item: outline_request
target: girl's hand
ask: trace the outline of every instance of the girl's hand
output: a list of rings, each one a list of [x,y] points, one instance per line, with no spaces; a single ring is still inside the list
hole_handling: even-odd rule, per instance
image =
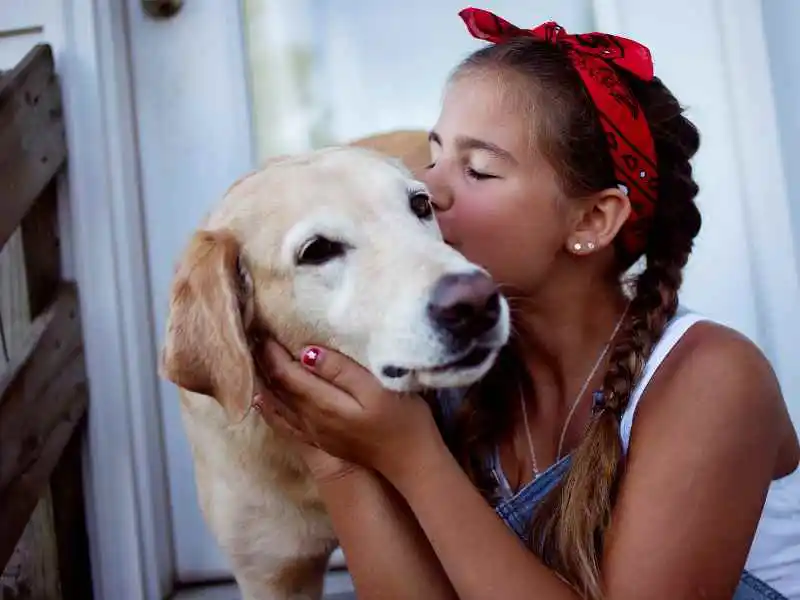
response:
[[[297,362],[276,342],[268,339],[265,350],[265,359],[271,378],[290,401],[262,401],[260,407],[267,420],[293,436],[347,462],[380,471],[389,480],[419,466],[431,450],[444,447],[428,406],[419,395],[398,393],[385,390],[371,373],[350,359],[334,351],[315,347],[305,349]],[[307,450],[316,464],[320,457]]]
[[[316,481],[321,482],[336,480],[359,469],[356,465],[331,455],[318,447],[307,433],[299,415],[290,407],[294,404],[285,389],[281,389],[264,360],[257,360],[264,381],[269,381],[271,389],[262,389],[255,394],[252,400],[252,406],[275,432],[287,438],[294,446],[298,454],[306,464]]]
[[[331,455],[315,445],[313,441],[303,430],[298,417],[280,395],[272,391],[265,391],[254,395],[252,406],[276,432],[290,438],[300,456],[308,467],[316,481],[320,482],[338,479],[358,469],[356,465]]]

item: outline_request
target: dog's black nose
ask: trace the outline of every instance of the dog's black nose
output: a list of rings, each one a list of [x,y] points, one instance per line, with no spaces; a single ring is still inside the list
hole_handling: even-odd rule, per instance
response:
[[[428,306],[429,317],[436,326],[446,331],[459,341],[468,341],[477,337],[493,328],[499,319],[501,307],[500,296],[496,284],[487,274],[478,271],[471,273],[445,275],[434,286]]]

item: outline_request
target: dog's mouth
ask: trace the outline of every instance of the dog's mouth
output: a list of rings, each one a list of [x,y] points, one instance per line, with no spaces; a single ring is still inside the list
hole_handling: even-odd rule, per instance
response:
[[[389,365],[383,368],[383,375],[390,378],[398,378],[406,376],[413,371],[417,373],[426,372],[424,373],[438,374],[448,372],[454,372],[472,369],[481,366],[494,355],[497,349],[495,348],[483,346],[474,346],[454,360],[437,365],[425,367],[414,367],[414,368]]]
[[[491,355],[494,349],[485,347],[476,347],[467,352],[466,354],[459,358],[441,365],[426,369],[426,370],[434,373],[455,370],[468,369],[482,365]]]

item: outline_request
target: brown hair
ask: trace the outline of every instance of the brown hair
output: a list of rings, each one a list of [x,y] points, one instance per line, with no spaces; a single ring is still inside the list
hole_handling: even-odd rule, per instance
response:
[[[643,110],[653,135],[658,161],[658,198],[644,253],[646,266],[633,282],[633,296],[627,317],[610,350],[610,366],[601,385],[607,409],[592,419],[582,443],[573,451],[569,470],[557,488],[539,505],[532,519],[529,545],[536,554],[586,598],[602,598],[600,565],[604,536],[610,523],[621,466],[620,418],[649,355],[677,308],[682,273],[702,221],[694,200],[699,188],[693,178],[690,160],[699,148],[699,132],[684,115],[681,105],[658,78],[646,83],[620,72]],[[456,79],[466,74],[494,74],[538,109],[531,112],[537,146],[557,172],[564,190],[572,198],[616,186],[613,167],[596,111],[570,61],[559,48],[530,38],[520,38],[485,47],[470,55],[453,74]],[[456,416],[454,431],[447,439],[459,461],[484,495],[490,497],[494,488],[480,460],[513,426],[514,411],[512,403],[518,396],[521,384],[530,392],[531,381],[512,341],[502,354],[494,368],[468,398]],[[620,276],[640,257],[627,255],[620,244],[615,244]]]

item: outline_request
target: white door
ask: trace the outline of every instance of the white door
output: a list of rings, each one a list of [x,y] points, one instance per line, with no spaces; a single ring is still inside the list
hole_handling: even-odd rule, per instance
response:
[[[456,13],[467,4],[462,0],[344,0],[191,0],[174,18],[158,21],[143,15],[140,0],[128,0],[131,50],[153,327],[161,341],[170,278],[176,257],[200,219],[231,182],[266,156],[401,127],[429,127],[436,117],[442,84],[450,68],[479,43],[469,37]],[[690,107],[704,135],[705,148],[697,161],[706,223],[687,280],[685,297],[692,305],[744,331],[772,352],[788,389],[800,392],[797,380],[786,367],[791,338],[765,309],[791,305],[789,299],[779,306],[763,294],[781,287],[795,295],[797,271],[766,259],[763,251],[754,252],[752,244],[765,244],[760,213],[750,212],[757,190],[740,187],[740,151],[772,140],[754,139],[741,126],[742,97],[733,97],[725,69],[744,67],[741,63],[725,66],[716,35],[736,30],[736,23],[720,18],[714,0],[682,0],[680,8],[644,9],[638,0],[487,0],[480,5],[521,24],[534,25],[552,17],[574,32],[616,27],[654,46],[658,71]],[[175,388],[162,381],[160,390],[177,578],[185,582],[227,576],[227,564],[204,526],[196,501],[191,458],[181,424]],[[715,35],[684,34],[681,45],[674,45],[674,31],[691,7],[702,11],[692,20],[692,31],[714,31]],[[757,201],[781,203],[777,193]],[[775,150],[770,146],[757,152],[769,157]]]
[[[150,299],[157,340],[162,338],[170,279],[175,259],[203,214],[235,179],[269,154],[295,150],[397,127],[429,127],[436,117],[442,84],[448,71],[477,43],[468,36],[456,12],[465,4],[458,0],[375,2],[371,0],[249,0],[245,1],[191,0],[171,19],[155,20],[142,13],[140,0],[128,0],[130,37],[149,271],[151,280]],[[181,424],[175,387],[161,382],[162,410],[177,576],[182,581],[203,580],[227,575],[227,564],[203,524],[196,500],[191,457]],[[575,30],[592,27],[591,0],[538,0],[534,1],[500,0],[483,4],[511,19],[527,22],[554,17]],[[438,40],[435,48],[420,40]]]
[[[134,101],[138,130],[142,190],[153,321],[158,342],[162,339],[170,280],[177,255],[201,217],[232,181],[253,165],[253,151],[239,3],[208,0],[186,2],[182,10],[172,19],[155,20],[143,13],[140,0],[128,1]],[[186,581],[226,576],[228,572],[224,559],[205,528],[195,497],[192,462],[182,429],[177,395],[174,387],[160,379],[161,401],[177,578]]]
[[[9,70],[17,64],[35,43],[48,43],[58,49],[63,45],[63,33],[58,0],[7,0],[0,5],[0,70]]]

